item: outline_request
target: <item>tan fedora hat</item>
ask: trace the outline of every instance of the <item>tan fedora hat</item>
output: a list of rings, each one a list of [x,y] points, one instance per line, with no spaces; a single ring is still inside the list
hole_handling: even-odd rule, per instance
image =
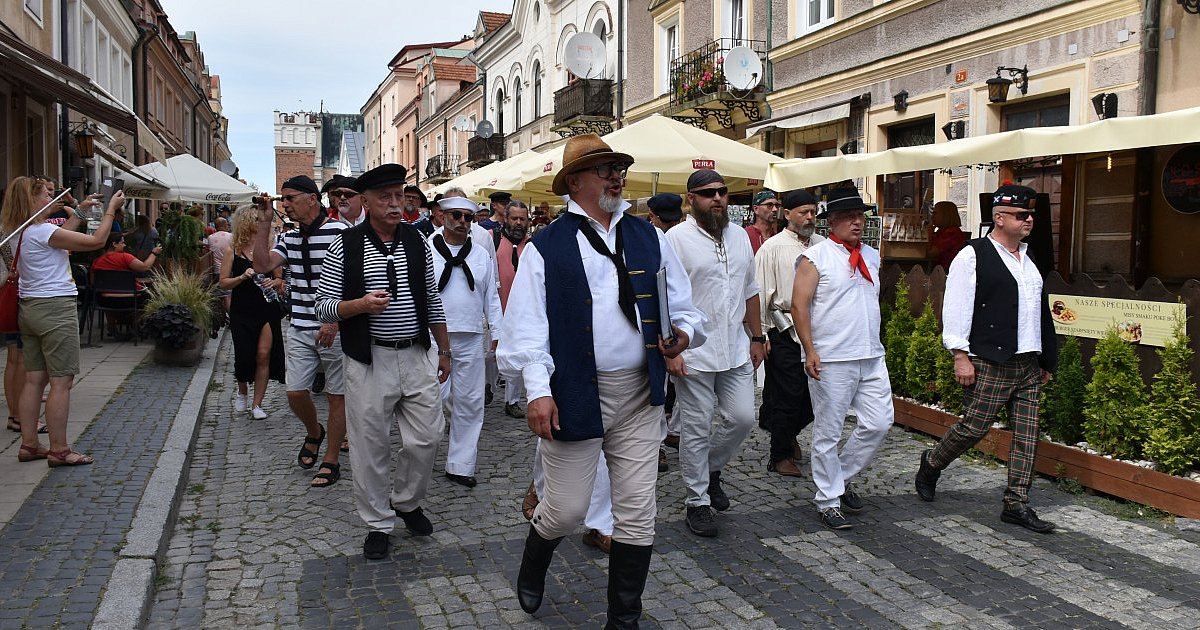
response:
[[[629,155],[624,153],[616,152],[595,133],[589,133],[571,137],[566,143],[563,153],[563,166],[555,176],[552,185],[553,192],[558,195],[565,195],[569,194],[566,182],[566,175],[579,171],[596,164],[607,162],[621,162],[632,164],[635,160]]]

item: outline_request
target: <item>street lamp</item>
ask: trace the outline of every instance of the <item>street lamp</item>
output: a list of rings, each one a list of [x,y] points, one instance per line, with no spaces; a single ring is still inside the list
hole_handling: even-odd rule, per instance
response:
[[[993,103],[1003,103],[1007,101],[1009,87],[1015,83],[1021,94],[1026,95],[1028,88],[1028,71],[1027,66],[1018,68],[999,66],[996,72],[996,77],[986,80],[989,101]],[[1010,78],[1001,77],[1001,72],[1007,72]]]
[[[90,159],[94,157],[94,134],[91,133],[86,118],[80,125],[79,129],[74,134],[74,141],[76,149],[82,159]]]

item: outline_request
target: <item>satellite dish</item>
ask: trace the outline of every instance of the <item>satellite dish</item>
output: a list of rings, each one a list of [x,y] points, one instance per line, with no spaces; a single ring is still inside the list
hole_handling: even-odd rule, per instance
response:
[[[493,124],[487,120],[482,120],[477,126],[475,132],[478,137],[486,139],[491,137],[495,132]]]
[[[759,55],[747,46],[735,46],[724,55],[723,70],[726,80],[731,87],[738,90],[749,91],[758,86],[763,76],[763,68]]]
[[[219,170],[223,173],[227,175],[232,177],[236,173],[238,169],[237,165],[230,159],[224,159],[219,166]]]
[[[465,132],[470,131],[469,120],[467,116],[459,114],[454,121],[453,127],[456,131]]]
[[[582,32],[574,35],[566,42],[564,53],[564,62],[570,72],[583,79],[598,78],[603,75],[606,65],[606,49],[601,39],[596,35],[590,32]]]

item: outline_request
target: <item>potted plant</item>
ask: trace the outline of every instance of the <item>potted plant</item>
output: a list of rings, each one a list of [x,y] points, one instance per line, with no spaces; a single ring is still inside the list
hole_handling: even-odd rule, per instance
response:
[[[202,241],[205,236],[205,227],[201,221],[174,208],[161,213],[159,224],[159,231],[162,248],[162,259],[166,261],[167,270],[192,269],[200,257]]]
[[[212,297],[205,277],[199,274],[178,269],[172,273],[154,272],[150,289],[150,298],[145,307],[142,327],[144,336],[155,341],[154,360],[159,363],[169,365],[192,366],[199,362],[204,343],[203,339],[213,327],[214,311]]]

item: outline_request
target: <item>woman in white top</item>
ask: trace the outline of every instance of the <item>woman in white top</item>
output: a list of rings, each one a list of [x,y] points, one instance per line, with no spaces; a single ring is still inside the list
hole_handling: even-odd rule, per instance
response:
[[[104,247],[110,232],[115,211],[124,204],[124,195],[119,190],[113,197],[96,231],[91,235],[70,231],[45,222],[47,212],[41,212],[17,238],[17,267],[20,299],[18,321],[22,336],[26,375],[25,385],[21,395],[19,416],[23,440],[18,455],[19,462],[46,459],[50,467],[92,464],[94,459],[74,451],[67,442],[66,430],[72,383],[79,370],[79,344],[75,286],[69,264],[69,251],[90,251]],[[52,189],[41,180],[29,177],[17,177],[9,185],[0,215],[0,230],[12,233],[53,198]],[[41,395],[48,382],[50,387],[46,403],[46,422],[49,428],[49,448],[42,447],[37,432],[37,419],[40,415]],[[99,195],[91,195],[81,203],[77,212],[83,213],[100,204]]]

